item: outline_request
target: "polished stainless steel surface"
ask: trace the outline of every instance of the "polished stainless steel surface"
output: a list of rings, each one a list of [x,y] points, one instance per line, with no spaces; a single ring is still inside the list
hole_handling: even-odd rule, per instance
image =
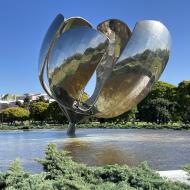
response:
[[[91,28],[83,27],[76,27],[78,28],[73,28],[61,34],[60,38],[56,42],[49,56],[48,69],[49,84],[51,91],[58,101],[64,106],[69,109],[73,110],[77,110],[77,106],[81,99],[81,94],[85,86],[90,79],[102,57],[106,51],[108,46],[108,40],[106,36],[99,32]]]
[[[49,82],[48,85],[47,85],[44,80],[44,75],[47,70],[47,73],[45,74],[48,74],[48,65],[49,55],[57,40],[58,40],[62,33],[66,32],[66,31],[75,27],[82,26],[92,28],[91,24],[87,21],[84,19],[80,17],[75,17],[64,20],[64,18],[63,16],[59,14],[54,20],[50,26],[46,34],[42,44],[39,59],[39,68],[38,66],[39,74],[39,79],[42,86],[48,95],[56,100],[59,104],[63,112],[66,116],[70,123],[73,120],[70,118],[76,118],[76,114],[69,111],[67,111],[66,106],[65,108],[61,101],[60,103],[56,96],[53,96],[53,95],[49,87]],[[74,121],[75,123],[75,119],[73,119]]]
[[[110,44],[112,44],[112,48],[109,53],[116,58],[115,59],[115,60],[118,58],[125,47],[131,35],[131,32],[128,26],[123,22],[119,20],[115,19],[109,19],[111,20],[107,20],[101,23],[97,26],[97,30],[98,30],[105,34],[110,40]]]
[[[98,113],[94,114],[98,117],[102,117],[106,118],[113,117],[117,116],[129,110],[141,101],[147,95],[155,81],[158,80],[169,58],[170,45],[171,41],[169,32],[164,25],[157,21],[142,21],[137,23],[127,44],[120,57],[117,61],[110,76],[107,80],[94,107]]]
[[[117,59],[118,59],[127,43],[131,35],[131,32],[127,25],[121,21],[116,19],[112,19],[104,21],[97,26],[97,29],[106,35],[109,39],[109,43],[108,50],[99,64],[96,70],[96,74],[97,80],[95,89],[91,97],[86,101],[86,105],[88,105],[88,109],[91,109],[94,104],[95,104],[104,85],[107,79],[110,75],[113,69],[115,63]]]
[[[64,21],[64,18],[60,13],[54,20],[50,26],[45,36],[41,46],[39,60],[38,69],[39,75],[39,79],[41,84],[43,88],[49,96],[52,96],[48,85],[45,83],[44,78],[44,72],[46,68],[47,64],[47,59],[48,53],[49,51],[54,38],[55,38],[56,33],[59,28]]]
[[[58,102],[71,124],[73,130],[73,126],[83,118],[93,116],[98,117],[109,118],[117,116],[129,110],[140,102],[149,93],[154,82],[158,80],[168,61],[169,57],[171,42],[170,34],[166,27],[161,22],[152,20],[145,20],[137,23],[132,33],[126,24],[119,20],[115,19],[106,20],[97,26],[97,30],[93,29],[91,24],[83,18],[75,17],[64,20],[63,15],[58,15],[50,27],[43,42],[40,54],[39,69],[39,76],[42,86],[46,92]],[[85,100],[83,99],[84,89],[90,79],[96,71],[96,85],[92,96]],[[44,81],[44,74],[47,70],[48,84],[47,86]]]

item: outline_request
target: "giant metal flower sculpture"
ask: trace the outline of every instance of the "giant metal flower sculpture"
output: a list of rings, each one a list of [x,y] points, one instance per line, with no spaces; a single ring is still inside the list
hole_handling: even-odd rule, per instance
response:
[[[126,24],[120,20],[114,19],[107,20],[99,24],[96,31],[89,22],[82,18],[76,17],[65,19],[62,15],[58,15],[53,21],[46,34],[41,48],[39,62],[39,78],[42,86],[49,96],[53,98],[57,101],[70,123],[69,134],[74,134],[75,130],[75,124],[84,118],[92,116],[102,118],[109,118],[117,116],[129,110],[145,98],[150,91],[155,81],[157,81],[164,69],[169,58],[170,46],[171,41],[169,32],[165,26],[158,21],[148,20],[141,21],[137,23],[132,32]],[[84,101],[82,97],[84,92],[85,87],[92,76],[96,71],[96,85],[93,93],[91,97]],[[44,80],[44,73],[47,73],[48,85]]]

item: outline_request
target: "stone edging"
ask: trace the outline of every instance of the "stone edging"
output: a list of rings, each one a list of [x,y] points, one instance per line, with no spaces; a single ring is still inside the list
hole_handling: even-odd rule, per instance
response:
[[[189,185],[190,185],[190,180],[187,179],[190,179],[190,177],[187,172],[186,172],[183,170],[170,170],[168,171],[157,171],[160,175],[161,177],[165,177],[170,180],[173,181],[177,181],[185,183]]]

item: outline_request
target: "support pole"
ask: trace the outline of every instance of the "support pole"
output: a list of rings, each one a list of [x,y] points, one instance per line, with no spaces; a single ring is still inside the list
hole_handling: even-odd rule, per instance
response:
[[[76,124],[74,123],[69,122],[69,124],[67,132],[68,136],[73,137],[77,136],[75,134]]]

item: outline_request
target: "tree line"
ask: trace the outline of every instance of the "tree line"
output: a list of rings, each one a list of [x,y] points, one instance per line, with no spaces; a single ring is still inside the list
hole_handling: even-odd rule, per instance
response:
[[[131,110],[117,117],[109,119],[99,118],[93,118],[89,121],[108,122],[119,123],[142,121],[156,123],[161,124],[159,123],[177,122],[190,123],[190,81],[184,81],[180,82],[178,86],[173,85],[162,81],[158,81],[153,87],[152,90],[146,98],[139,104]],[[56,102],[48,103],[42,96],[36,101],[31,102],[29,98],[25,98],[24,103],[17,102],[18,107],[8,108],[1,111],[0,115],[1,121],[13,124],[17,121],[22,123],[27,120],[34,122],[39,122],[42,124],[45,122],[55,124],[63,124],[67,122],[66,118],[63,114],[59,106]]]
[[[59,106],[56,102],[49,103],[49,102],[45,100],[43,96],[41,96],[38,100],[32,101],[27,97],[25,98],[23,103],[17,102],[16,101],[17,107],[12,107],[2,110],[0,114],[1,122],[3,123],[7,123],[11,125],[16,124],[14,123],[19,122],[23,125],[24,121],[34,122],[38,122],[39,124],[50,123],[59,124],[63,124],[67,121],[61,110]]]

